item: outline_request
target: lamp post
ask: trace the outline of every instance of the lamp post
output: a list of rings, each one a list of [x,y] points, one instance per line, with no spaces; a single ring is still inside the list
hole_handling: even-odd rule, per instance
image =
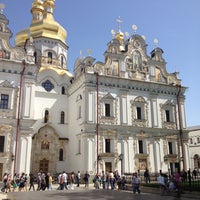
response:
[[[17,116],[17,120],[16,135],[15,153],[14,166],[14,170],[13,174],[15,174],[17,168],[18,152],[18,146],[20,130],[20,126],[21,112],[21,108],[23,88],[23,80],[24,74],[26,67],[26,63],[24,59],[22,63],[23,67],[20,77],[19,95],[18,108],[17,113],[18,111]]]
[[[123,173],[123,163],[122,162],[123,158],[123,154],[122,153],[119,155],[119,159],[121,163],[121,177]]]

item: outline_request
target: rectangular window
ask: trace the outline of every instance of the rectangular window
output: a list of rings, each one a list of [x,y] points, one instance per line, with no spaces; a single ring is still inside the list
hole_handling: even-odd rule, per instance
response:
[[[78,140],[78,154],[81,154],[81,140]]]
[[[141,140],[138,141],[139,149],[139,153],[142,154],[143,154],[143,141]]]
[[[110,104],[105,104],[105,115],[106,117],[110,117],[111,116],[110,113]]]
[[[111,147],[110,144],[111,146],[110,139],[105,139],[105,151],[106,153],[110,153],[111,151]]]
[[[81,117],[81,105],[79,105],[78,108],[78,119],[82,118]]]
[[[0,107],[0,109],[8,109],[8,107],[9,95],[3,94],[1,94]]]
[[[150,69],[150,74],[151,76],[155,76],[155,67],[151,66]]]
[[[165,112],[166,122],[170,122],[170,111],[169,110],[165,110]]]
[[[137,119],[142,119],[142,112],[141,107],[138,107],[136,108],[137,112]]]
[[[4,148],[5,136],[0,136],[0,152],[4,152]]]
[[[169,154],[173,154],[173,149],[172,142],[168,142]]]
[[[60,122],[62,124],[66,123],[65,122],[65,112],[63,111],[61,111]]]
[[[193,144],[193,140],[194,139],[190,138],[190,144]]]

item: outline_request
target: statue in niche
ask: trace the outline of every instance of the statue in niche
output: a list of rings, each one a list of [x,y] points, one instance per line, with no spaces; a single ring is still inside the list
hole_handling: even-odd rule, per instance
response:
[[[41,144],[41,149],[45,150],[49,149],[49,143],[47,139],[46,139],[42,141]]]
[[[49,149],[49,142],[46,134],[45,133],[45,137],[41,142],[41,149],[45,149],[43,150],[48,149]]]
[[[134,50],[132,59],[133,61],[133,68],[134,70],[139,69],[141,72],[142,68],[142,61],[140,53],[139,53],[135,51]]]

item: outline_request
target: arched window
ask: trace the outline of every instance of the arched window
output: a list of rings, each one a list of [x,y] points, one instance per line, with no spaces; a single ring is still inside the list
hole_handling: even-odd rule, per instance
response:
[[[63,67],[64,63],[64,59],[62,55],[61,57],[61,67]]]
[[[65,112],[63,111],[61,111],[60,119],[60,123],[63,124],[65,123]]]
[[[48,52],[48,64],[52,64],[52,59],[53,57],[52,52]]]
[[[37,61],[37,52],[34,52],[34,62],[36,65]]]
[[[66,87],[62,86],[61,91],[62,94],[65,94],[65,88]]]
[[[193,144],[193,140],[194,139],[190,138],[190,144]]]
[[[48,123],[49,119],[49,111],[47,110],[45,110],[44,121],[44,123]]]
[[[63,161],[63,149],[60,149],[59,152],[59,161]]]
[[[194,169],[199,169],[200,167],[200,156],[197,154],[195,154],[193,160],[194,158]]]

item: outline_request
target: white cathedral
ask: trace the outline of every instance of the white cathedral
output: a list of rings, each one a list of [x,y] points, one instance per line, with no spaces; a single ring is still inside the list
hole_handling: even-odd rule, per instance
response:
[[[147,55],[147,45],[143,37],[135,33],[126,39],[119,28],[109,42],[104,54],[104,62],[96,61],[92,56],[81,57],[75,61],[73,74],[67,69],[68,46],[66,42],[67,31],[54,19],[55,0],[34,0],[31,8],[32,20],[30,26],[16,34],[14,48],[10,43],[12,33],[8,26],[8,19],[1,11],[0,16],[0,176],[5,172],[13,174],[15,172],[36,173],[41,170],[53,173],[60,172],[64,170],[68,172],[74,171],[83,173],[87,170],[91,175],[105,171],[113,171],[117,170],[122,174],[148,169],[151,173],[162,171],[172,173],[177,168],[188,168],[188,153],[185,105],[185,95],[186,87],[182,86],[177,73],[168,73],[166,69],[166,62],[163,57],[163,50],[157,47],[151,51],[150,55]]]

